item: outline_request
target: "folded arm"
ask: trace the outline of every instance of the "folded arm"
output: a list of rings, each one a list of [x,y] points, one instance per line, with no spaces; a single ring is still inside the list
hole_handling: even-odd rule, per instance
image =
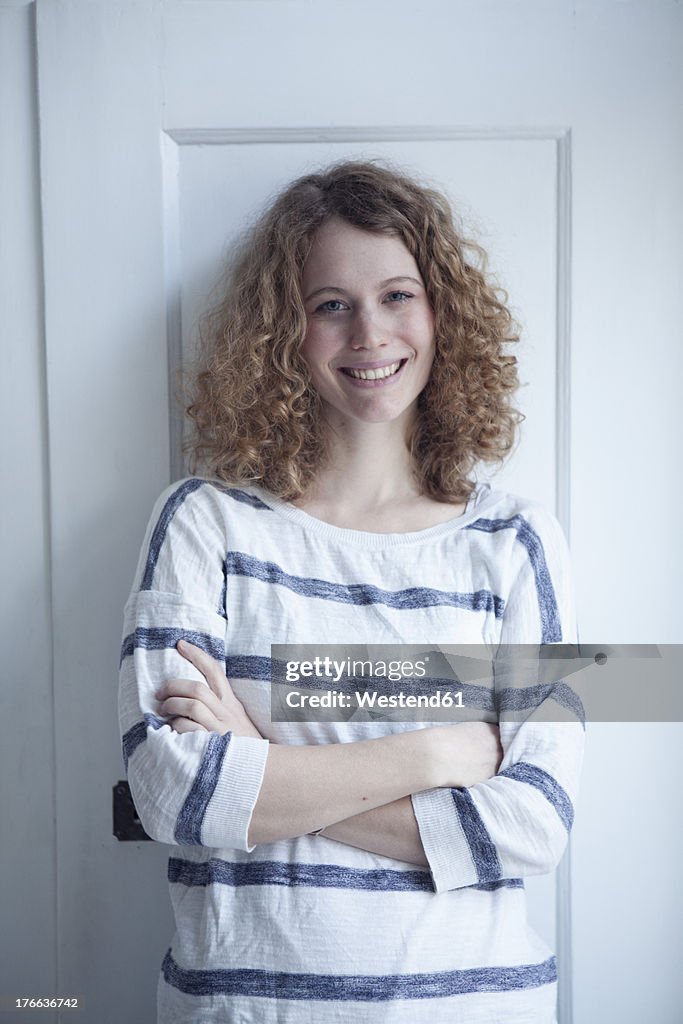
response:
[[[422,866],[426,861],[409,795],[436,786],[465,786],[493,774],[500,759],[497,727],[479,723],[463,723],[456,734],[453,726],[421,729],[363,741],[305,746],[269,745],[262,783],[249,828],[250,845],[300,835],[324,827],[325,837]],[[186,679],[170,679],[157,692],[160,714],[168,716],[171,726],[179,732],[203,731],[257,738],[261,737],[233,692],[221,666],[201,648],[181,642],[177,648],[202,677],[206,684]]]

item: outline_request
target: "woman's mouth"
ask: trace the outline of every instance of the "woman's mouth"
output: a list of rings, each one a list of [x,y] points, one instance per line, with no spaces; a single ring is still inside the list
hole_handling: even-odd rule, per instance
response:
[[[372,385],[376,386],[397,377],[408,360],[405,358],[377,367],[365,369],[350,367],[341,367],[340,370],[343,374],[362,385]]]

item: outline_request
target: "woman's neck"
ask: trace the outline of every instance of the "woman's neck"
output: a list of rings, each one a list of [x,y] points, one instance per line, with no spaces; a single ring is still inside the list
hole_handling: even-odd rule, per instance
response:
[[[406,532],[423,529],[455,517],[464,510],[464,506],[440,502],[422,493],[404,434],[396,429],[397,423],[364,424],[359,431],[347,430],[342,433],[331,431],[330,454],[329,460],[305,495],[294,504],[313,516],[333,525],[372,532]]]
[[[319,474],[307,497],[311,500],[334,503],[337,507],[344,506],[361,510],[374,509],[418,497],[420,487],[414,471],[413,461],[406,443],[405,430],[400,430],[395,423],[363,424],[354,430],[348,427],[342,432],[331,429],[329,456],[326,466]]]

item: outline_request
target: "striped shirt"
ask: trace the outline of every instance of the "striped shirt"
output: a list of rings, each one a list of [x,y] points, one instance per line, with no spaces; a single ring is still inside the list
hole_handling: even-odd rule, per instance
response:
[[[504,758],[496,777],[466,789],[432,789],[411,797],[429,869],[380,856],[321,837],[303,837],[249,847],[246,833],[263,777],[268,743],[309,744],[359,740],[424,725],[407,721],[272,722],[270,714],[270,644],[498,644],[574,642],[575,628],[566,543],[556,520],[540,506],[480,485],[461,517],[411,533],[379,534],[343,529],[323,522],[255,487],[237,489],[190,477],[164,491],[151,517],[125,616],[120,683],[120,725],[128,778],[141,821],[153,839],[172,845],[167,871],[177,927],[158,979],[159,1021],[303,1024],[335,1022],[549,1024],[555,1021],[556,958],[526,922],[524,876],[552,871],[564,849],[572,822],[583,744],[581,723],[500,722]],[[202,678],[174,649],[180,637],[197,644],[225,666],[232,685],[264,739],[196,732],[177,734],[158,715],[154,693],[167,677]]]

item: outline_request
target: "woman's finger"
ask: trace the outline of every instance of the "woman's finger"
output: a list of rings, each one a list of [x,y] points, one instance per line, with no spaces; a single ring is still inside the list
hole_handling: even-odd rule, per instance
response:
[[[161,703],[160,714],[164,717],[182,717],[199,724],[208,731],[219,731],[219,723],[216,717],[205,704],[201,701],[186,697],[170,697]]]
[[[224,671],[214,658],[197,646],[181,639],[176,645],[178,652],[196,668],[205,678],[211,690],[219,699],[223,699],[226,692],[233,693]]]
[[[168,723],[175,732],[184,733],[195,731],[207,731],[202,725],[189,719],[182,717],[177,717],[170,720]]]
[[[221,700],[215,694],[205,683],[197,680],[178,679],[174,678],[167,680],[155,693],[156,700],[163,701],[173,697],[183,697],[203,702],[214,715],[219,716],[222,708]]]

